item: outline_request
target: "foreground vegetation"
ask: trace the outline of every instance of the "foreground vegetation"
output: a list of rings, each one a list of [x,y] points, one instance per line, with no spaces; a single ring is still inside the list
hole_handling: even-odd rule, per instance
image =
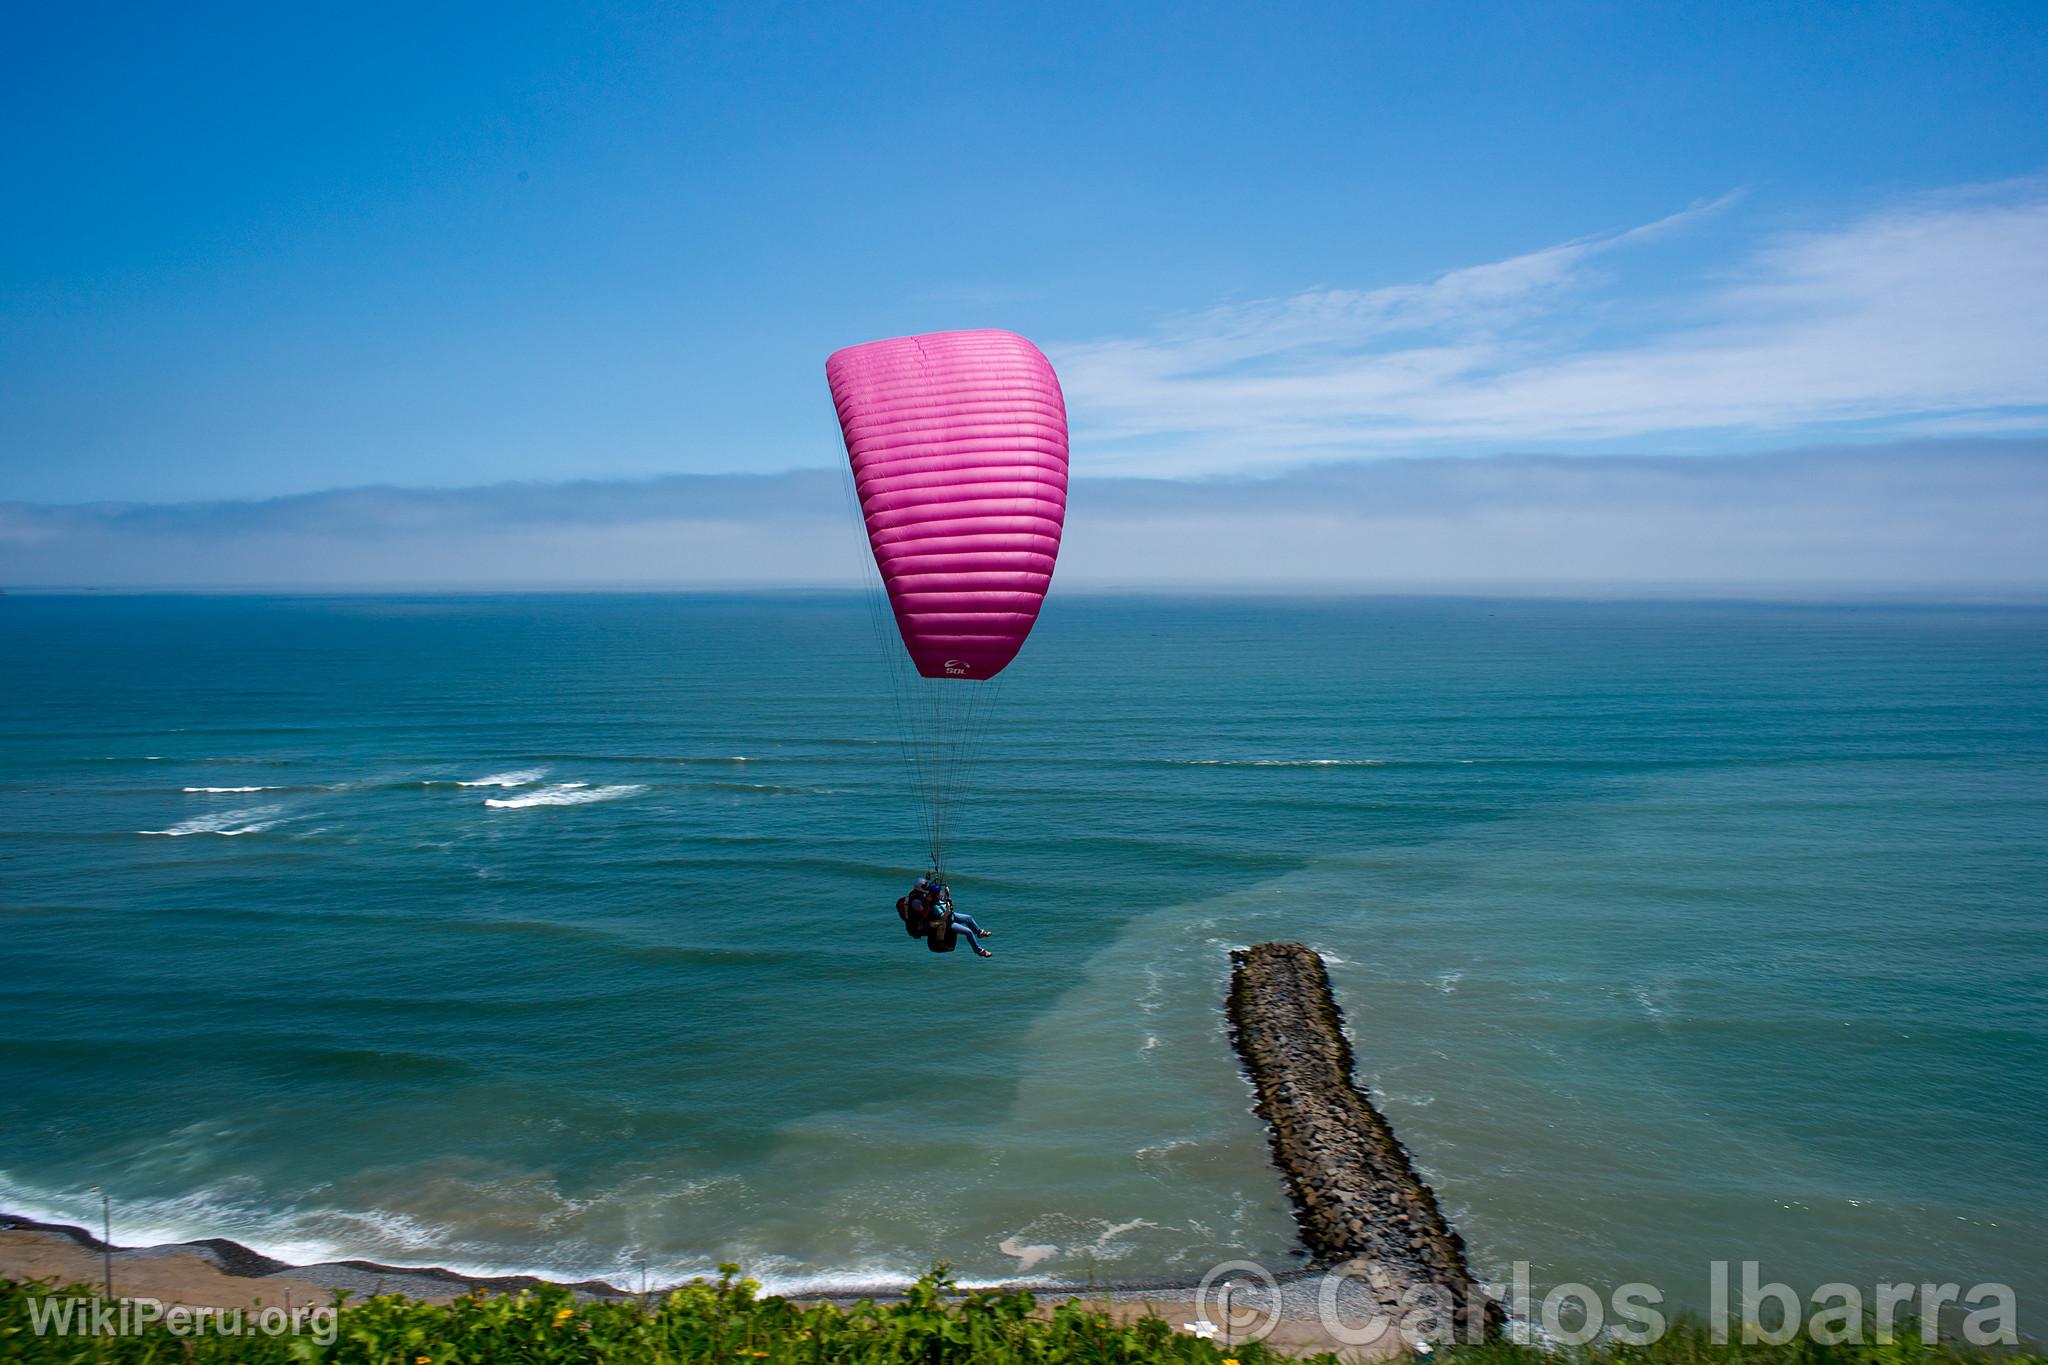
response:
[[[666,1365],[670,1362],[788,1363],[861,1362],[876,1365],[1148,1365],[1152,1362],[1255,1365],[1287,1359],[1254,1342],[1221,1348],[1154,1318],[1118,1325],[1104,1312],[1067,1302],[1043,1311],[1028,1292],[982,1291],[955,1298],[942,1271],[920,1280],[899,1303],[802,1308],[778,1297],[758,1297],[757,1287],[730,1267],[717,1283],[696,1282],[641,1305],[633,1301],[585,1302],[554,1286],[503,1296],[469,1295],[442,1306],[391,1296],[374,1297],[327,1317],[324,1329],[270,1335],[252,1330],[235,1336],[154,1322],[128,1334],[56,1333],[48,1325],[64,1298],[94,1295],[91,1285],[62,1290],[0,1280],[0,1360],[88,1362],[201,1362],[242,1365],[315,1360],[365,1365],[583,1365]],[[1958,1365],[1991,1359],[1986,1353],[1923,1344],[1914,1333],[1874,1346],[1831,1346],[1800,1340],[1782,1346],[1717,1344],[1697,1326],[1678,1328],[1653,1346],[1597,1346],[1567,1353],[1505,1343],[1440,1350],[1433,1361],[1472,1365]],[[2004,1365],[2048,1365],[2048,1356],[2004,1355]]]

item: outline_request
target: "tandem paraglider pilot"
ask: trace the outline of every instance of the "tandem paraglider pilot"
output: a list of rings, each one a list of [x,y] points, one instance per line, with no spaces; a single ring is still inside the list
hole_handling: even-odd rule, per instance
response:
[[[949,886],[934,872],[919,877],[908,895],[898,899],[897,910],[911,937],[925,939],[929,951],[952,952],[962,936],[977,956],[985,958],[994,956],[981,942],[993,933],[953,905]]]

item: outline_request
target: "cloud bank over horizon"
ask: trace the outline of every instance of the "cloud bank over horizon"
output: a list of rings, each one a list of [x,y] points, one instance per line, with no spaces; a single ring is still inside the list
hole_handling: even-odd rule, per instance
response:
[[[1830,591],[2039,591],[2048,587],[2048,439],[1941,439],[1886,445],[1821,447],[1703,458],[1627,455],[1393,459],[1312,466],[1273,476],[1194,479],[1083,477],[1074,482],[1059,578],[1068,587],[1540,590],[1577,585],[1671,591],[1798,587]],[[319,588],[849,585],[862,580],[865,551],[842,471],[810,468],[777,474],[733,474],[427,490],[369,487],[262,500],[166,504],[0,505],[0,588]]]

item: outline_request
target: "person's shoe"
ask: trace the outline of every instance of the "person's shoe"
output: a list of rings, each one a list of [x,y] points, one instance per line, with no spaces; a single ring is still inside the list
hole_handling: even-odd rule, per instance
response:
[[[993,931],[988,929],[981,929],[979,932],[979,936],[985,939],[993,936]]]
[[[974,947],[974,951],[980,958],[988,958],[993,956],[992,951],[977,945]]]

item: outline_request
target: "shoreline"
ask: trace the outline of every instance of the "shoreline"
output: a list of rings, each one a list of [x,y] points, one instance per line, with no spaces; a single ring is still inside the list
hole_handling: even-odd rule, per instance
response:
[[[561,1287],[584,1297],[624,1300],[641,1298],[642,1292],[596,1278],[570,1280],[529,1273],[494,1274],[465,1272],[438,1265],[394,1265],[356,1257],[310,1262],[285,1262],[226,1237],[208,1237],[131,1246],[107,1243],[84,1227],[0,1211],[0,1278],[17,1278],[18,1248],[32,1243],[69,1249],[91,1258],[91,1272],[80,1283],[99,1283],[104,1257],[111,1251],[118,1286],[120,1268],[184,1255],[207,1262],[224,1278],[249,1281],[292,1280],[317,1284],[329,1281],[358,1293],[347,1281],[373,1278],[386,1284],[386,1291],[418,1298],[451,1297],[472,1291],[511,1292],[543,1286]],[[1201,1281],[1172,1276],[1136,1277],[1088,1282],[1018,1278],[959,1283],[960,1293],[986,1289],[1029,1292],[1044,1299],[1095,1295],[1195,1294]],[[852,1302],[898,1298],[915,1278],[820,1288],[801,1287],[763,1292],[801,1302]],[[1321,1280],[1323,1271],[1299,1266],[1272,1275],[1282,1285]],[[684,1284],[715,1277],[716,1273],[648,1285],[646,1296],[662,1295]],[[406,1285],[406,1281],[428,1282],[437,1288],[425,1295]]]
[[[510,1292],[553,1284],[590,1297],[629,1298],[634,1294],[600,1279],[569,1280],[531,1274],[472,1274],[437,1265],[396,1266],[356,1257],[303,1263],[281,1260],[227,1237],[204,1237],[132,1246],[107,1242],[83,1227],[0,1211],[0,1277],[26,1278],[15,1271],[22,1249],[32,1245],[71,1250],[91,1260],[91,1272],[80,1283],[99,1284],[109,1255],[115,1270],[116,1289],[120,1289],[118,1269],[182,1257],[206,1264],[222,1279],[253,1282],[286,1281],[365,1293],[358,1283],[365,1280],[388,1283],[390,1291],[421,1299],[451,1298],[480,1288],[492,1292]]]
[[[111,1246],[82,1227],[0,1213],[0,1280],[39,1281],[59,1289],[75,1286],[99,1293],[111,1266],[113,1296],[205,1308],[283,1307],[286,1311],[327,1305],[342,1291],[357,1301],[379,1294],[397,1294],[422,1303],[447,1303],[469,1292],[513,1293],[542,1286],[560,1286],[580,1298],[622,1302],[659,1298],[691,1280],[650,1286],[644,1295],[601,1280],[561,1281],[533,1275],[478,1276],[435,1266],[395,1266],[353,1258],[295,1266],[226,1238],[205,1238],[135,1247]],[[1205,1292],[1206,1285],[1168,1277],[1091,1284],[1010,1281],[957,1287],[954,1297],[985,1288],[1032,1293],[1043,1317],[1058,1303],[1079,1302],[1106,1313],[1120,1325],[1156,1317],[1176,1332],[1202,1332],[1221,1347],[1255,1340],[1290,1356],[1337,1353],[1347,1360],[1382,1361],[1405,1352],[1411,1340],[1391,1326],[1364,1345],[1333,1332],[1328,1306],[1336,1305],[1346,1324],[1372,1318],[1375,1302],[1361,1281],[1345,1279],[1332,1290],[1322,1272],[1297,1269],[1274,1275],[1270,1290],[1239,1288],[1228,1300]],[[910,1281],[765,1295],[801,1305],[829,1304],[845,1310],[863,1301],[900,1302]]]

